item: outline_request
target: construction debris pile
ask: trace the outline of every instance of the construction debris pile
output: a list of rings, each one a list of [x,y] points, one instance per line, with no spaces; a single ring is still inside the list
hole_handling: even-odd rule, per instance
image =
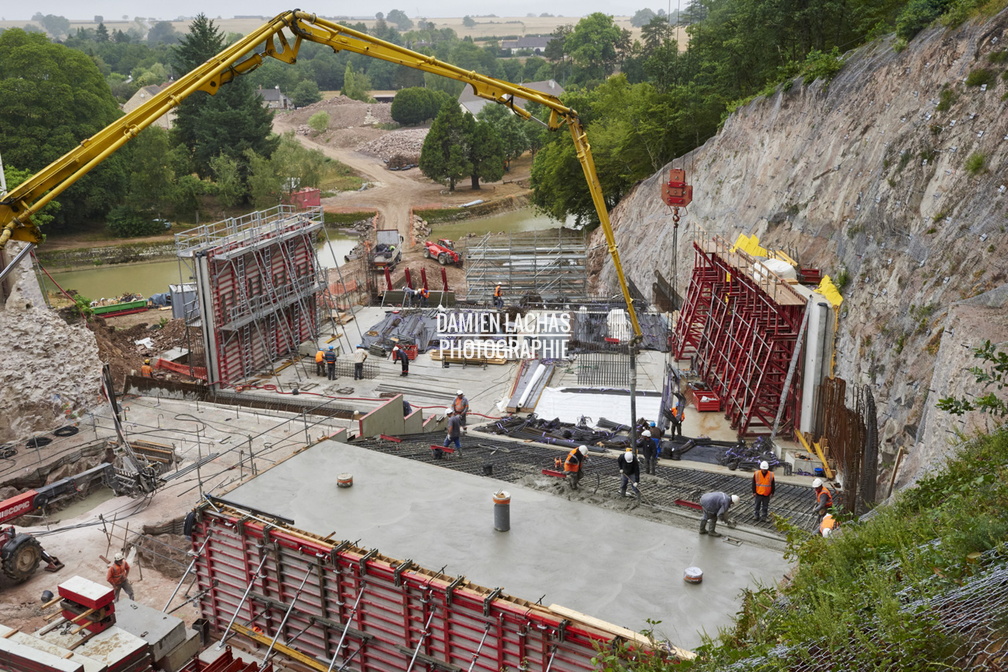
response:
[[[388,163],[395,157],[403,157],[407,165],[414,165],[418,164],[422,147],[429,129],[423,128],[413,128],[393,131],[361,145],[355,149],[359,152],[376,156]]]

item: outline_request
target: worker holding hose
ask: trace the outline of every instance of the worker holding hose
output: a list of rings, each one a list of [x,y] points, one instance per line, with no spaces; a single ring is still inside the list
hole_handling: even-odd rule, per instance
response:
[[[585,463],[587,459],[587,448],[584,444],[571,450],[564,462],[564,471],[568,482],[573,490],[578,489],[578,483],[583,475]]]

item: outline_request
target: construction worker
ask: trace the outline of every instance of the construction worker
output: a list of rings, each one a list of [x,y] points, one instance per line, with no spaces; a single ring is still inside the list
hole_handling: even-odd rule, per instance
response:
[[[145,359],[143,364],[140,369],[142,377],[153,377],[153,369],[150,364],[150,359]]]
[[[714,537],[723,536],[715,530],[718,519],[730,527],[734,527],[734,523],[727,515],[729,509],[740,500],[738,495],[729,495],[723,492],[710,492],[703,495],[699,501],[703,512],[700,528],[700,535],[708,534]],[[708,533],[707,524],[710,519],[710,529]]]
[[[624,453],[617,460],[617,465],[620,471],[621,477],[621,483],[620,492],[621,496],[626,496],[626,491],[629,483],[635,496],[639,496],[640,492],[638,486],[640,478],[640,462],[636,459],[633,451],[628,447]]]
[[[815,478],[812,483],[816,499],[816,503],[814,511],[817,515],[817,525],[821,522],[833,504],[833,499],[832,494],[820,478]]]
[[[454,443],[457,457],[462,458],[462,452],[460,440],[461,434],[461,419],[450,407],[445,409],[445,416],[447,420],[447,433],[443,445],[446,449],[452,443]],[[443,451],[434,448],[434,458],[441,459]]]
[[[661,457],[662,450],[662,446],[661,444],[664,432],[661,428],[660,429],[654,421],[650,423],[649,431],[651,435],[651,438],[655,445],[655,456],[656,460]]]
[[[494,308],[499,310],[503,308],[504,305],[502,283],[497,283],[494,290],[493,297],[493,304]]]
[[[670,435],[682,437],[682,425],[684,421],[685,409],[685,396],[678,392],[675,393],[676,401],[670,409],[669,415],[671,422]]]
[[[328,380],[336,380],[336,373],[335,366],[337,358],[337,354],[333,346],[330,345],[324,354],[324,358],[326,365]]]
[[[354,355],[354,380],[364,380],[363,370],[364,364],[368,356],[363,344],[357,344]]]
[[[404,289],[403,307],[408,308],[412,307],[414,302],[414,297],[416,293],[414,289],[409,286],[405,286]]]
[[[460,416],[460,420],[463,431],[466,431],[467,421],[467,416],[469,408],[469,403],[462,390],[458,390],[457,395],[452,404],[455,413]]]
[[[571,450],[564,462],[564,471],[571,489],[578,490],[578,483],[582,476],[587,458],[587,446],[583,445]]]
[[[108,582],[114,588],[114,600],[118,601],[121,591],[125,591],[127,595],[131,600],[135,599],[133,590],[128,578],[130,567],[129,563],[126,561],[122,552],[117,552],[114,557],[114,562],[109,566],[106,577]]]
[[[769,501],[775,492],[775,480],[773,472],[769,471],[769,465],[767,461],[762,461],[759,466],[759,470],[754,473],[752,483],[752,491],[754,496],[755,506],[755,521],[768,520],[768,507]]]
[[[316,368],[317,375],[322,376],[326,376],[325,365],[325,356],[324,351],[320,348],[317,352],[315,356]]]
[[[828,537],[840,523],[830,514],[826,514],[822,519],[819,525],[819,534],[824,537]]]
[[[409,369],[409,357],[405,350],[397,344],[393,348],[391,353],[393,361],[398,361],[401,365],[401,376],[407,376]]]
[[[429,300],[430,292],[428,287],[424,286],[419,290],[419,294],[421,307],[426,308],[429,304]]]
[[[654,475],[657,461],[655,445],[651,436],[650,430],[645,429],[641,431],[640,436],[637,441],[637,451],[643,456],[645,469],[645,473]]]

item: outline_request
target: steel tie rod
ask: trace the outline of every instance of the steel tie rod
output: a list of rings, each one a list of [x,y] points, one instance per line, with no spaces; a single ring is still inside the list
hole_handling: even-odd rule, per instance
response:
[[[312,575],[314,568],[309,566],[301,583],[293,599],[276,631],[270,646],[267,651],[258,669],[261,672],[266,668],[270,656],[280,635],[298,600],[308,578]]]
[[[479,657],[479,655],[489,633],[491,625],[490,623],[487,623],[484,634],[476,651],[473,655],[472,660],[468,669],[468,672],[472,672],[474,666]]]
[[[436,609],[432,609],[430,614],[424,627],[424,631],[417,645],[412,658],[406,672],[411,672],[412,668],[415,663],[421,647],[429,635],[429,628],[433,618],[436,613]]]
[[[186,571],[165,605],[162,611],[166,612],[171,603],[176,596],[185,580],[193,569],[198,559],[202,554],[205,547],[210,540],[212,535],[212,529],[194,556]]]
[[[269,556],[264,553],[263,557],[244,594],[241,600],[237,606],[233,615],[225,631],[217,645],[216,649],[220,650],[223,646],[242,606],[248,597],[256,580],[260,577],[260,573],[266,561]]]
[[[341,649],[345,638],[355,617],[358,606],[364,594],[366,582],[362,582],[359,594],[351,610],[349,617],[337,646],[334,652],[332,660],[326,672],[331,672]]]

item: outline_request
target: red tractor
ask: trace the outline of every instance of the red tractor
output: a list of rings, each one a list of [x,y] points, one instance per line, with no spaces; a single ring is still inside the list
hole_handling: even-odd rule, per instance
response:
[[[436,259],[442,266],[452,264],[461,266],[462,262],[462,257],[455,249],[454,241],[446,239],[439,239],[437,242],[425,241],[424,246],[424,257],[430,259]]]

